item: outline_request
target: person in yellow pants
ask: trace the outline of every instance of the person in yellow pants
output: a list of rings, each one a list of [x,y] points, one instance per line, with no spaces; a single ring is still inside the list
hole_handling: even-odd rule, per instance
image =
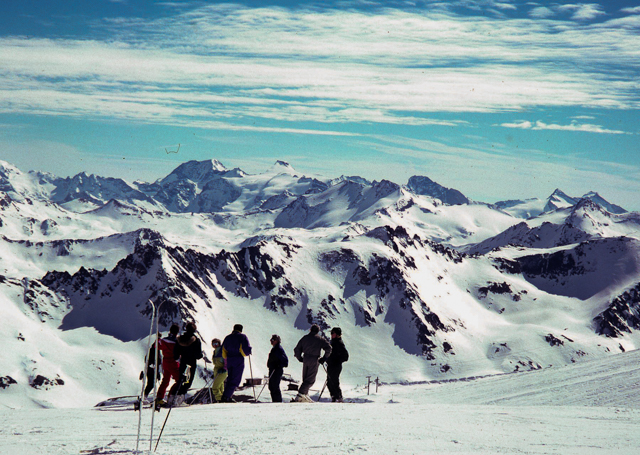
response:
[[[214,367],[214,379],[211,390],[216,402],[220,402],[222,398],[225,382],[228,374],[225,363],[225,360],[222,356],[221,340],[215,337],[212,341],[213,353],[213,357],[212,359]]]

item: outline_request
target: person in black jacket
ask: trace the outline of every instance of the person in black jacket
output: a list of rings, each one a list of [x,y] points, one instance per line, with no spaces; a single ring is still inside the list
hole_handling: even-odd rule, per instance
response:
[[[203,357],[202,349],[200,340],[195,334],[197,329],[195,323],[189,322],[186,326],[184,333],[178,337],[174,349],[174,358],[180,361],[180,369],[179,369],[181,385],[176,394],[181,395],[186,394],[192,384],[195,374],[197,360]],[[189,371],[187,375],[185,373],[189,366]]]
[[[333,402],[343,402],[343,396],[340,386],[339,377],[342,370],[342,364],[348,360],[349,355],[342,339],[342,330],[338,327],[334,327],[331,331],[331,353],[327,360],[327,387],[330,393]]]
[[[331,353],[331,344],[319,333],[320,329],[317,324],[313,324],[310,329],[309,333],[301,338],[294,349],[294,356],[303,364],[302,377],[302,382],[298,391],[298,395],[294,398],[293,402],[314,402],[308,395],[310,388],[315,382],[318,370],[319,363],[323,363],[327,360]],[[321,351],[325,352],[321,358]]]
[[[281,339],[279,335],[273,334],[270,340],[272,347],[268,357],[267,365],[269,372],[269,389],[271,396],[273,402],[282,402],[282,394],[280,388],[280,384],[283,373],[283,369],[288,366],[288,358],[284,350],[281,345]]]

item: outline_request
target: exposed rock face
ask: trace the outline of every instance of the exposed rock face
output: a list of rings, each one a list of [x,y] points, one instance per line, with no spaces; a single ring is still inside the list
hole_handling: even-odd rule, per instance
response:
[[[599,314],[594,320],[594,326],[597,333],[609,337],[617,337],[621,336],[625,333],[630,333],[634,330],[640,329],[640,282],[632,288],[626,291],[612,300],[605,311]]]
[[[134,188],[123,180],[115,178],[108,178],[81,173],[72,177],[64,178],[57,178],[51,181],[56,186],[51,195],[51,200],[58,203],[63,203],[78,199],[84,199],[98,205],[100,205],[112,199],[117,199],[128,202],[145,201],[152,202],[150,198],[142,192]]]
[[[56,378],[50,379],[42,375],[38,374],[30,382],[30,387],[37,389],[43,389],[47,390],[55,386],[61,386],[65,384],[63,379],[58,376]]]
[[[444,203],[450,205],[460,205],[470,203],[469,199],[456,189],[447,188],[433,181],[425,176],[413,176],[408,181],[407,187],[416,194],[430,196],[439,199]]]
[[[441,245],[409,236],[405,229],[385,226],[365,234],[382,242],[389,250],[389,256],[374,253],[365,260],[352,249],[345,247],[325,252],[318,257],[318,264],[330,273],[339,273],[343,291],[338,295],[327,294],[318,301],[310,301],[305,283],[298,282],[299,276],[295,271],[301,247],[292,240],[275,237],[251,242],[236,252],[224,251],[211,255],[170,245],[158,234],[152,231],[142,233],[133,253],[124,258],[110,271],[81,269],[72,275],[65,272],[48,272],[41,283],[66,299],[70,308],[62,324],[63,329],[91,325],[100,331],[126,340],[144,336],[151,310],[146,300],[169,302],[160,308],[160,325],[165,327],[178,320],[194,320],[213,295],[221,301],[231,296],[253,299],[263,298],[264,306],[270,310],[286,314],[290,311],[303,312],[306,323],[317,323],[326,328],[330,327],[335,316],[355,308],[357,323],[364,326],[393,321],[396,327],[396,339],[399,346],[411,353],[434,359],[434,349],[444,349],[438,335],[454,331],[454,324],[444,320],[430,309],[408,274],[417,267],[409,249],[440,255],[453,263],[460,263],[465,256]],[[95,304],[120,312],[120,317],[111,321],[94,317],[100,312],[88,311]],[[367,297],[363,302],[358,296],[362,290]]]
[[[562,250],[554,253],[528,256],[522,257],[518,259],[521,272],[525,274],[545,277],[573,275],[584,273],[584,267],[576,265],[575,256]]]
[[[6,375],[8,376],[4,376],[0,377],[0,387],[1,389],[5,389],[9,387],[13,384],[17,384],[17,381],[10,376]]]

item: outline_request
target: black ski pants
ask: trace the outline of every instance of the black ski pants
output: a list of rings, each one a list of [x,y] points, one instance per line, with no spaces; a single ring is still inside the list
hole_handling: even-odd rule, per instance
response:
[[[283,401],[280,387],[280,383],[282,378],[283,372],[283,368],[276,368],[270,371],[269,387],[270,395],[271,393],[272,402],[281,402]]]
[[[189,377],[185,377],[184,375],[187,368],[188,364],[180,364],[180,369],[179,369],[181,385],[178,391],[178,395],[183,395],[187,393],[191,386],[195,377],[196,369],[196,363],[190,364],[191,365]]]
[[[336,364],[327,364],[327,387],[331,396],[333,400],[338,400],[343,398],[342,393],[340,386],[339,377],[342,370],[342,366],[341,362]]]
[[[157,376],[155,373],[155,369],[150,367],[147,370],[147,376],[146,380],[147,380],[146,386],[144,392],[144,396],[147,397],[153,389],[157,378]]]

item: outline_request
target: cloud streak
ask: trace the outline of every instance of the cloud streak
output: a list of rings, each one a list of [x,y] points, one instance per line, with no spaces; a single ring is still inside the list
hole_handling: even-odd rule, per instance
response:
[[[468,145],[452,145],[440,141],[411,139],[393,136],[372,136],[367,138],[363,137],[361,141],[379,152],[395,159],[402,156],[405,160],[405,166],[390,169],[382,164],[387,160],[373,160],[365,166],[371,167],[370,173],[379,178],[389,178],[390,173],[396,182],[406,182],[411,175],[427,175],[439,183],[459,190],[477,200],[490,202],[509,198],[548,197],[557,186],[570,194],[579,195],[596,190],[628,208],[637,207],[637,193],[640,189],[640,167],[584,158],[577,162],[569,157],[534,149],[524,149],[516,151],[509,147],[501,149],[501,145],[488,149],[475,143]],[[459,170],[452,174],[451,169]],[[381,163],[376,169],[376,162]]]
[[[500,126],[507,128],[511,128],[536,131],[545,130],[580,132],[608,134],[633,134],[625,131],[608,129],[599,125],[589,124],[585,123],[581,124],[574,120],[569,125],[550,124],[540,121],[531,122],[529,121],[522,121],[510,123],[502,123]]]
[[[509,19],[459,16],[444,10],[404,11],[386,8],[374,13],[321,9],[249,8],[236,5],[215,5],[157,20],[112,19],[99,25],[110,39],[46,39],[0,38],[0,74],[4,81],[0,94],[0,112],[111,118],[142,122],[181,125],[188,119],[202,126],[233,129],[250,128],[256,120],[274,123],[260,128],[291,130],[296,122],[460,126],[463,120],[442,120],[432,114],[496,113],[547,107],[582,107],[632,110],[640,107],[640,85],[637,81],[640,24],[621,26],[606,23],[576,27],[570,22],[529,19]],[[570,12],[577,21],[598,16],[602,11],[594,4],[572,4],[554,8]],[[492,2],[493,9],[510,10],[515,6],[505,2]],[[546,17],[538,7],[537,17]]]

